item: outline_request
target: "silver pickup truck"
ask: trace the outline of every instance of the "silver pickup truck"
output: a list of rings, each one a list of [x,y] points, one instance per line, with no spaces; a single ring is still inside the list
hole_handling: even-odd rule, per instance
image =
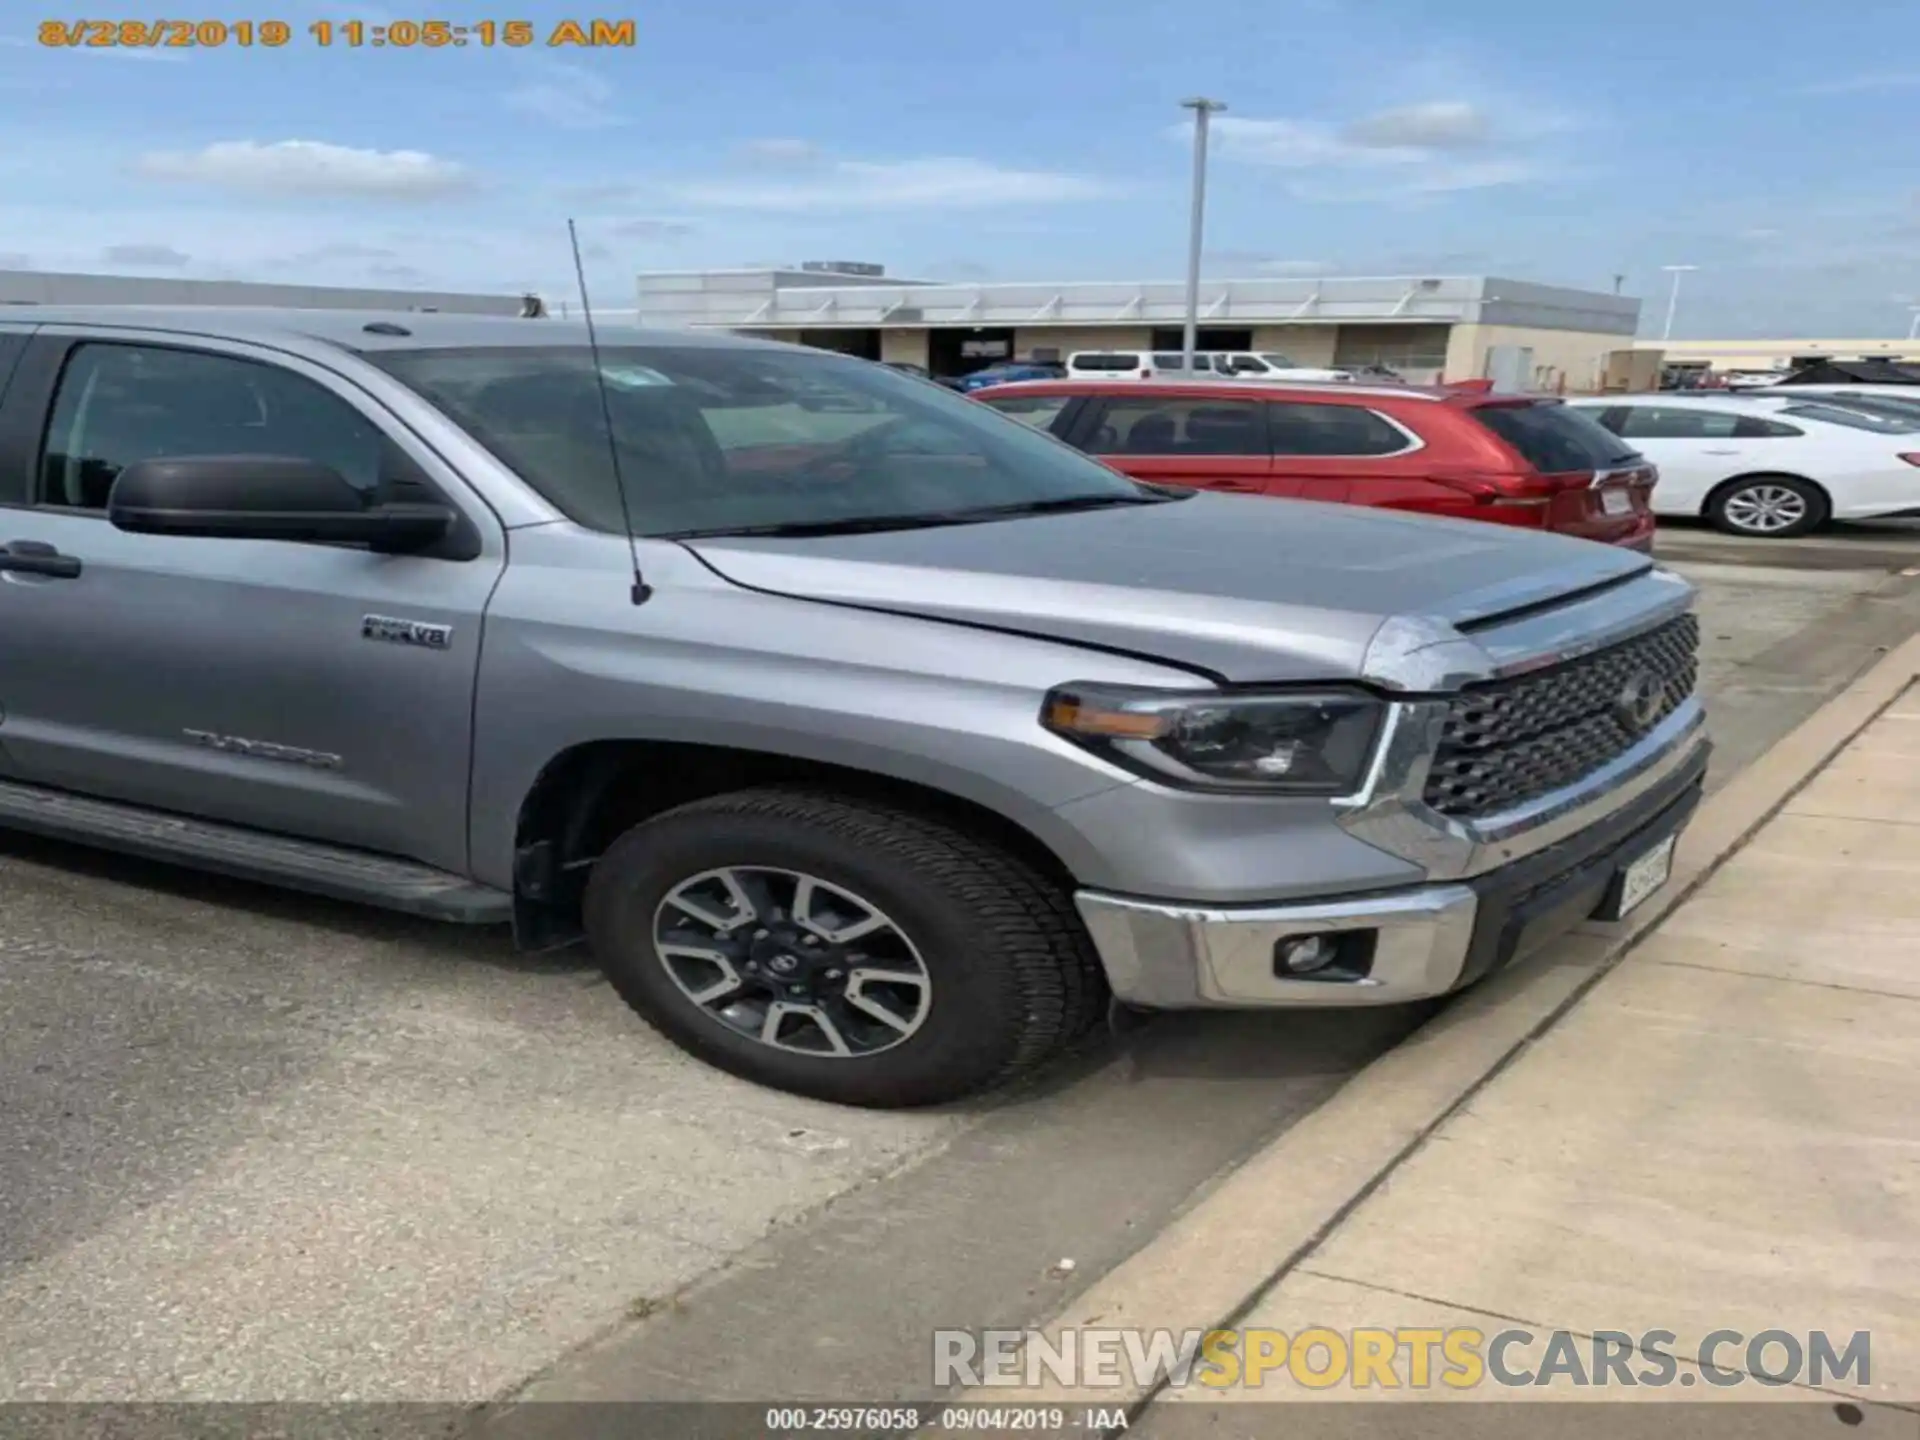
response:
[[[508,924],[533,949],[587,940],[622,997],[688,1051],[759,1082],[846,1103],[894,1106],[950,1100],[1035,1066],[1120,1005],[1142,1009],[1377,1005],[1453,992],[1588,917],[1622,914],[1660,885],[1706,766],[1690,587],[1637,554],[1503,527],[1140,485],[977,403],[867,361],[735,338],[585,329],[559,321],[321,312],[33,309],[0,324],[0,825],[457,922]]]

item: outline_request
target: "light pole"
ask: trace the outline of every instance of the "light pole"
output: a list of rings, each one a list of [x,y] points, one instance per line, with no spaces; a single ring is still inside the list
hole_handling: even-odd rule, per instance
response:
[[[1682,274],[1699,269],[1696,265],[1668,265],[1661,268],[1673,276],[1669,302],[1662,337],[1663,341],[1670,340],[1675,321]]]
[[[1920,339],[1920,306],[1909,306],[1913,316],[1907,336],[1908,341]]]
[[[1199,310],[1199,291],[1204,230],[1205,193],[1209,128],[1211,116],[1227,109],[1225,103],[1202,97],[1182,100],[1182,107],[1194,111],[1194,145],[1190,229],[1183,345],[1183,369],[1189,376],[1194,372]]]

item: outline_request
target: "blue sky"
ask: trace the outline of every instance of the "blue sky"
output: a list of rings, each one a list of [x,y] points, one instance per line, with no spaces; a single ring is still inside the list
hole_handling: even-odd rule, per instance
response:
[[[322,48],[305,31],[313,20],[375,24],[446,14],[281,2],[261,11],[179,9],[123,0],[115,14],[284,18],[295,31],[285,48],[131,51],[43,49],[33,28],[44,7],[0,25],[0,267],[567,292],[566,217],[578,219],[597,303],[630,306],[634,271],[833,259],[877,260],[901,275],[1006,280],[1176,278],[1184,269],[1188,152],[1178,100],[1196,92],[1224,98],[1211,174],[1207,270],[1216,275],[1493,273],[1639,294],[1653,328],[1665,309],[1665,263],[1698,265],[1686,278],[1676,335],[1905,335],[1920,289],[1920,11],[1911,0],[1849,0],[1844,13],[1786,0],[1569,6],[1518,0],[957,0],[911,5],[870,0],[737,0],[601,12],[531,0],[493,18],[529,20],[541,41],[561,20],[635,20],[634,48]]]

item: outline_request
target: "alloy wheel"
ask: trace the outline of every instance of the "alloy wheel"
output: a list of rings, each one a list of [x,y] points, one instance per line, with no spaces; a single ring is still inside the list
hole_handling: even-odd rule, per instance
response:
[[[886,1051],[910,1038],[925,1023],[932,1001],[931,976],[918,951],[903,929],[874,902],[814,875],[774,867],[732,866],[699,873],[672,887],[655,910],[653,948],[678,991],[715,1021],[754,1041],[781,1050],[827,1058],[861,1058]]]
[[[1741,488],[1728,496],[1723,506],[1723,512],[1730,527],[1754,534],[1776,534],[1802,523],[1808,515],[1808,503],[1805,497],[1791,487],[1775,484],[1759,484]]]

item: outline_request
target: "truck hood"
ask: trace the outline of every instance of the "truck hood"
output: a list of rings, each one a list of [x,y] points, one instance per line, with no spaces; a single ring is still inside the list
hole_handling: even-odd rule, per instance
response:
[[[1177,502],[873,534],[798,538],[724,537],[686,542],[723,578],[755,590],[1082,644],[1167,662],[1231,683],[1360,678],[1372,638],[1390,618],[1468,627],[1650,570],[1647,557],[1601,545],[1494,524],[1421,517],[1339,504],[1201,493]]]

